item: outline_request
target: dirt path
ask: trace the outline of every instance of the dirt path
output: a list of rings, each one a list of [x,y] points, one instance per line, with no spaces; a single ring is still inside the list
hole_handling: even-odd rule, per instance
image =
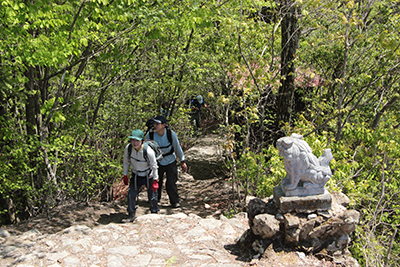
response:
[[[36,217],[31,218],[18,224],[4,226],[1,228],[7,230],[11,233],[20,234],[31,229],[36,229],[44,234],[49,233],[56,233],[76,224],[83,224],[90,227],[101,224],[118,223],[127,216],[127,203],[126,199],[128,186],[124,186],[121,180],[114,188],[116,201],[110,202],[69,203],[56,207],[49,211],[49,216],[42,214]],[[210,216],[214,216],[219,219],[219,215],[225,213],[228,201],[228,192],[230,187],[229,183],[219,178],[207,180],[195,180],[188,174],[179,172],[178,188],[181,199],[181,207],[175,209],[169,208],[169,202],[164,185],[159,214],[167,215],[182,212],[186,214],[195,214],[203,218]],[[139,194],[137,214],[139,216],[149,213],[149,205],[147,201],[147,193],[144,191]]]

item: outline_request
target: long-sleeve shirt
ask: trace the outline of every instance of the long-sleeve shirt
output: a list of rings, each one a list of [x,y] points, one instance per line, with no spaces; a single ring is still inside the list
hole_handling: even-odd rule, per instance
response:
[[[201,104],[196,100],[192,100],[190,106],[190,108],[197,108],[195,107],[199,108],[191,111],[196,114],[201,112],[201,108],[206,106],[206,104],[204,100],[202,104]]]
[[[128,154],[128,148],[129,144],[125,147],[124,156],[123,167],[124,169],[123,174],[126,175],[128,174],[130,164],[132,167],[132,172],[138,175],[138,176],[151,178],[151,176],[154,180],[158,180],[158,173],[157,169],[158,167],[157,162],[155,157],[155,153],[149,145],[147,148],[147,152],[148,162],[144,157],[143,153],[144,146],[143,143],[139,151],[137,151],[132,146],[132,151],[130,157]]]
[[[165,129],[164,135],[160,136],[156,133],[154,133],[154,140],[160,147],[163,153],[164,154],[165,154],[171,151],[172,147],[174,148],[174,153],[170,155],[164,156],[160,162],[159,163],[160,165],[165,166],[170,164],[176,161],[176,157],[178,156],[181,162],[185,160],[185,156],[184,155],[181,147],[179,141],[175,132],[171,130],[171,132],[172,146],[169,146],[170,143],[168,139],[167,133],[167,129]],[[149,132],[146,136],[146,139],[150,139],[150,135]]]

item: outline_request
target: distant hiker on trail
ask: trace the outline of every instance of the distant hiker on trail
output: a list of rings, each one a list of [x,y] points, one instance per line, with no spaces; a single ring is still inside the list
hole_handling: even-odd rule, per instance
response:
[[[160,115],[165,117],[168,118],[171,114],[171,109],[174,102],[172,99],[170,102],[166,101],[162,102],[160,109]]]
[[[123,180],[125,185],[128,185],[128,178],[129,166],[132,165],[132,174],[129,185],[128,198],[128,208],[127,210],[129,215],[127,219],[121,220],[125,223],[134,221],[136,217],[135,215],[136,211],[136,198],[140,189],[144,184],[147,188],[147,193],[150,204],[150,209],[151,213],[156,213],[159,211],[157,195],[158,179],[157,162],[154,150],[143,144],[144,134],[141,130],[137,129],[132,131],[131,136],[129,136],[130,142],[125,148],[123,166]]]
[[[190,121],[193,122],[195,119],[195,129],[196,131],[199,127],[200,129],[201,121],[201,109],[203,106],[207,109],[210,110],[210,109],[206,104],[204,101],[203,97],[200,95],[195,95],[197,96],[193,99],[192,99],[190,103],[191,115]]]
[[[176,158],[178,156],[180,160],[182,170],[185,172],[187,171],[187,166],[185,162],[185,158],[181,147],[179,141],[175,132],[168,128],[166,118],[163,116],[158,116],[153,119],[154,123],[154,132],[150,132],[146,135],[146,139],[153,140],[158,144],[163,152],[163,158],[159,162],[158,172],[159,182],[158,199],[160,202],[162,193],[163,179],[164,173],[166,173],[166,188],[172,208],[176,208],[180,207],[180,202],[177,185],[178,175],[177,165]]]

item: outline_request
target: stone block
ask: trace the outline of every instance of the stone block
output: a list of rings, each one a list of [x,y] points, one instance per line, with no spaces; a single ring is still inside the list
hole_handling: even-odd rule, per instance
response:
[[[276,186],[273,193],[274,197],[275,204],[280,213],[284,214],[293,211],[300,213],[311,213],[317,211],[326,211],[331,209],[332,200],[331,195],[325,188],[324,194],[317,195],[300,197],[296,196],[285,196],[281,187],[282,186]]]
[[[285,234],[285,242],[286,244],[297,245],[299,241],[300,231],[300,229],[298,228],[289,228],[291,229],[286,229]]]
[[[300,241],[306,240],[310,232],[313,230],[316,223],[316,218],[309,220],[301,226],[300,239]]]
[[[276,234],[279,230],[279,221],[276,220],[273,215],[267,214],[260,214],[255,216],[253,223],[254,223],[253,227],[251,229],[255,235],[261,236],[263,238],[270,238],[276,235]]]
[[[299,227],[300,223],[300,218],[297,216],[293,215],[289,213],[287,215],[286,213],[284,217],[285,219],[285,228],[290,229],[288,228]]]

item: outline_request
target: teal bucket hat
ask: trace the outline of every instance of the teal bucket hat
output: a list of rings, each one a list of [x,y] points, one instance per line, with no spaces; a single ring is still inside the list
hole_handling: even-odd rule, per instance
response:
[[[201,95],[197,95],[196,98],[199,104],[203,104],[203,97]]]
[[[144,135],[143,131],[142,131],[138,129],[134,130],[133,130],[131,134],[132,135],[127,138],[131,139],[135,139],[140,141],[144,139]]]

